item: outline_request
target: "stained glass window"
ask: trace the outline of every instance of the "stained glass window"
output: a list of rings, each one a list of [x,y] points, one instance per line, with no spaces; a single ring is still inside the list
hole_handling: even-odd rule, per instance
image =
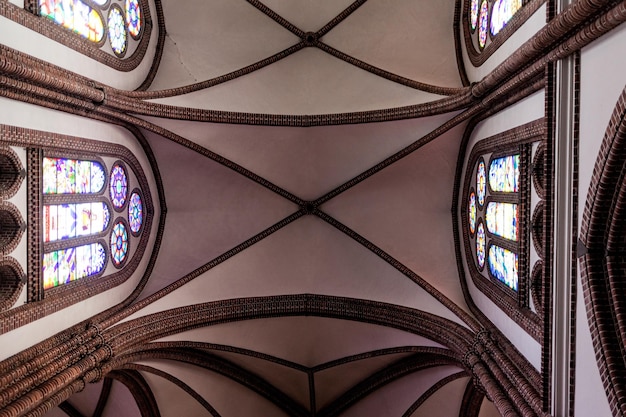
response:
[[[484,227],[482,221],[478,225],[476,237],[476,251],[478,266],[482,269],[485,263],[486,243],[486,239]]]
[[[495,159],[491,162],[489,170],[489,184],[492,190],[497,192],[514,193],[518,192],[519,186],[519,169],[520,155],[516,154]]]
[[[516,291],[518,290],[518,255],[515,253],[498,246],[492,245],[489,250],[489,270],[494,277],[505,284],[510,288]]]
[[[515,204],[491,201],[487,204],[486,217],[487,228],[491,233],[504,238],[515,241],[517,240],[518,206]]]
[[[132,192],[129,204],[128,213],[129,225],[132,233],[137,234],[140,230],[142,225],[143,219],[143,208],[141,198],[137,192]]]
[[[119,56],[123,55],[125,53],[127,44],[127,36],[125,23],[121,8],[116,5],[109,10],[108,21],[108,26],[109,42],[114,53]]]
[[[478,203],[481,207],[484,206],[486,193],[486,175],[485,164],[483,160],[481,160],[478,165],[477,174],[477,191]]]
[[[486,46],[488,30],[488,26],[489,8],[487,0],[483,0],[480,7],[479,19],[478,36],[478,43],[481,50]]]
[[[112,167],[110,178],[110,195],[113,206],[117,208],[122,208],[126,202],[128,187],[128,181],[126,173],[124,168],[121,165],[117,164]]]
[[[79,0],[39,0],[40,11],[40,15],[50,18],[57,24],[71,30],[85,38],[94,42],[98,42],[102,41],[104,34],[104,24],[101,16],[98,12]]]
[[[471,234],[475,234],[476,222],[477,209],[476,206],[476,196],[474,192],[470,192],[469,203],[469,229]]]
[[[59,250],[44,254],[43,259],[43,283],[44,289],[48,289],[77,280],[78,279],[97,274],[104,270],[107,261],[104,247],[99,243],[93,244]]]
[[[43,194],[86,194],[99,193],[103,189],[105,181],[105,172],[101,164],[97,162],[62,158],[43,158]]]
[[[68,239],[81,236],[87,236],[97,234],[105,231],[108,225],[110,217],[110,211],[107,205],[102,202],[89,203],[50,205],[44,205],[44,242],[49,242]]]
[[[139,5],[138,0],[126,0],[125,2],[126,22],[129,32],[132,37],[136,39],[139,35],[141,30],[141,10]]]
[[[474,30],[475,31],[477,26],[478,20],[479,0],[471,0],[469,8],[470,20],[470,27],[473,33]]]
[[[118,266],[122,264],[125,260],[127,256],[129,247],[129,241],[128,233],[125,226],[123,222],[117,222],[113,228],[110,241],[111,249],[111,253],[112,259],[114,264]]]
[[[493,7],[492,12],[490,26],[490,30],[493,37],[502,30],[515,14],[522,6],[522,0],[496,0]]]

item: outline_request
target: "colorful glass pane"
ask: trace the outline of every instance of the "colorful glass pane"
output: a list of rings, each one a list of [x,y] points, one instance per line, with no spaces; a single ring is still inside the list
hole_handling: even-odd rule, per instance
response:
[[[470,233],[473,234],[475,233],[476,223],[477,210],[476,203],[476,196],[474,192],[472,192],[469,197],[469,225]]]
[[[477,173],[477,193],[478,203],[481,207],[484,206],[486,194],[486,174],[485,163],[481,160],[478,166]]]
[[[491,163],[489,170],[489,184],[492,190],[498,192],[504,192],[509,193],[518,192],[519,186],[519,168],[520,158],[519,154],[494,159]]]
[[[471,0],[469,8],[470,18],[470,27],[473,32],[476,29],[478,21],[479,0]]]
[[[125,24],[121,9],[118,7],[112,7],[108,16],[108,31],[110,44],[113,50],[117,55],[121,55],[125,52],[127,36]]]
[[[476,239],[476,249],[477,261],[480,268],[484,267],[485,262],[486,246],[486,237],[484,227],[482,222],[478,224]]]
[[[517,204],[497,202],[490,202],[487,207],[486,214],[486,221],[489,232],[503,238],[515,241],[517,240]]]
[[[492,11],[490,30],[493,37],[502,30],[515,14],[522,6],[522,0],[497,0],[495,1]]]
[[[135,38],[139,36],[141,29],[141,11],[138,0],[126,0],[125,2],[126,22],[130,35]]]
[[[112,169],[110,177],[110,195],[113,205],[117,208],[121,208],[125,203],[127,196],[128,186],[128,182],[126,173],[123,167],[119,165],[115,165]]]
[[[138,193],[132,193],[129,204],[128,213],[129,225],[132,233],[138,233],[141,228],[143,220],[143,210],[141,198]]]
[[[106,262],[106,253],[103,246],[98,243],[87,245],[43,254],[43,273],[44,289],[52,288],[82,278],[99,273],[104,269]]]
[[[491,274],[497,279],[505,284],[516,292],[518,288],[518,255],[515,253],[498,246],[491,246],[489,250],[489,259],[488,261]]]
[[[49,242],[77,237],[97,234],[106,230],[110,219],[110,211],[107,205],[102,202],[95,202],[93,203],[46,205],[44,206],[43,225],[44,242]]]
[[[104,6],[109,0],[90,0],[100,6]]]
[[[128,233],[123,223],[119,222],[115,224],[115,225],[111,234],[110,244],[111,246],[111,254],[113,261],[115,265],[119,265],[123,263],[127,256],[128,252]]]
[[[99,162],[67,159],[63,158],[43,158],[43,194],[84,194],[97,193],[103,190],[105,174],[102,166]]]
[[[478,36],[478,40],[480,49],[482,49],[486,46],[488,27],[488,21],[489,9],[487,0],[483,0],[480,7],[479,19]]]
[[[98,42],[102,41],[104,34],[104,24],[99,14],[86,4],[79,0],[39,0],[40,11],[40,15],[49,18],[59,25],[71,30],[89,40],[94,42]]]

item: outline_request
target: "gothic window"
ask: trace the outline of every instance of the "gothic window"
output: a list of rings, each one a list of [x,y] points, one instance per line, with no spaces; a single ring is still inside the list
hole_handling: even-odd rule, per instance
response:
[[[533,149],[538,149],[537,142],[541,141],[544,127],[540,120],[479,141],[475,144],[469,156],[464,180],[461,207],[461,224],[468,270],[472,281],[477,288],[524,328],[535,337],[541,337],[541,321],[537,312],[542,308],[531,294],[531,233],[542,233],[542,229],[535,232],[531,214],[532,158]]]
[[[143,14],[139,0],[38,0],[38,14],[90,41],[105,50],[112,51],[114,55],[120,58],[124,57],[128,49],[135,49],[143,34]],[[108,41],[108,47],[104,47]]]
[[[43,265],[43,290],[57,287],[83,278],[103,275],[109,264],[118,269],[123,267],[129,255],[131,240],[140,236],[143,220],[140,189],[136,188],[129,201],[128,194],[130,180],[125,165],[120,161],[113,162],[109,172],[106,164],[103,160],[60,157],[43,157],[43,229],[42,233],[44,242]]]

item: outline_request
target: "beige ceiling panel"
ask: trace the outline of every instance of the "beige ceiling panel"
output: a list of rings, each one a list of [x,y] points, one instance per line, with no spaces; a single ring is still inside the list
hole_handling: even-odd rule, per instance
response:
[[[419,275],[461,307],[464,303],[455,259],[451,212],[452,194],[458,149],[464,126],[460,126],[443,135],[407,157],[367,179],[321,207],[325,211],[378,246]],[[449,262],[433,262],[432,259],[449,259]]]
[[[103,382],[101,381],[97,383],[89,383],[85,385],[85,388],[81,391],[72,395],[72,397],[68,401],[72,406],[84,416],[91,416],[95,410],[103,386]]]
[[[154,271],[143,294],[151,294],[248,239],[297,210],[296,206],[271,191],[231,170],[199,154],[153,134],[146,133],[159,164],[159,169],[162,177],[168,211],[163,241]]]
[[[110,392],[109,400],[103,410],[102,417],[142,417],[142,414],[135,399],[127,387],[119,381],[114,380]]]
[[[383,109],[424,103],[443,98],[440,96],[412,89],[384,79],[365,71],[314,48],[306,48],[280,61],[252,73],[220,85],[204,90],[178,96],[153,100],[154,102],[177,106],[204,109],[272,114],[285,114],[302,115],[350,112]]]
[[[459,415],[464,394],[469,378],[465,377],[450,382],[439,389],[424,402],[410,417],[446,417]]]
[[[218,343],[253,350],[311,367],[346,357],[371,351],[402,346],[425,346],[440,347],[442,346],[423,337],[391,328],[358,322],[316,317],[283,317],[270,319],[261,319],[223,324],[197,329],[163,338],[159,341],[174,341],[181,340]]]
[[[451,118],[455,114],[446,114],[431,117],[382,123],[317,127],[307,128],[233,125],[207,123],[145,117],[145,119],[180,135],[239,164],[303,199],[313,200],[356,176],[432,131]]]
[[[305,32],[316,32],[338,15],[355,0],[292,0],[288,1],[280,0],[262,0],[263,3],[286,20]]]
[[[204,81],[237,70],[273,55],[299,42],[298,38],[274,22],[245,1],[219,0],[187,0],[183,2],[172,0],[163,0],[163,5],[167,30],[164,56],[151,89],[161,89],[177,87],[193,82]]]
[[[161,417],[181,417],[185,416],[202,417],[211,417],[211,413],[207,410],[195,399],[181,388],[164,378],[149,372],[142,371],[141,374],[146,380],[155,397]]]
[[[315,373],[316,404],[319,410],[326,406],[355,385],[376,372],[381,370],[397,361],[412,355],[412,353],[399,353],[370,358],[348,363],[334,367]]]
[[[416,81],[446,87],[460,87],[461,83],[456,58],[453,24],[455,1],[414,0],[370,0],[354,12],[351,16],[320,40],[343,52],[367,63]]]
[[[152,361],[142,361],[141,364],[150,366],[166,372],[184,382],[210,403],[222,417],[239,417],[243,416],[268,417],[289,417],[286,413],[275,405],[255,392],[229,378],[193,365],[167,360],[156,360]],[[185,415],[178,413],[179,417]]]

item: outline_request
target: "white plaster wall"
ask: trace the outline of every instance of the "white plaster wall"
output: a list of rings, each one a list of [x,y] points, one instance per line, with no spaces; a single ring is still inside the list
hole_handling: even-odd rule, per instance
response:
[[[623,53],[623,46],[626,41],[626,26],[622,26],[582,50],[581,57],[581,76],[580,139],[579,194],[579,227],[582,223],[582,217],[593,170],[604,135],[617,100],[626,85],[626,57]],[[591,415],[600,417],[611,416],[610,410],[595,358],[582,291],[580,272],[578,276],[576,346],[575,413],[580,416]]]
[[[0,123],[15,126],[109,142],[125,146],[136,156],[147,178],[155,209],[154,221],[145,254],[133,276],[124,283],[112,289],[71,306],[37,321],[21,327],[0,336],[0,360],[4,359],[73,325],[111,307],[126,298],[134,289],[146,268],[156,234],[160,212],[156,184],[148,161],[140,145],[128,131],[120,127],[89,119],[3,98],[0,98]],[[24,235],[21,245],[25,245],[26,235]],[[27,218],[26,213],[22,212],[23,218]]]
[[[478,307],[519,350],[538,371],[541,367],[541,346],[529,334],[510,318],[494,303],[473,284],[465,256],[465,252],[461,251],[463,256],[466,280],[470,294],[474,302]],[[487,119],[478,124],[473,131],[467,147],[467,156],[471,153],[472,148],[480,141],[494,135],[544,117],[544,110],[545,92],[541,90]],[[460,202],[458,209],[458,219],[460,219],[460,207],[466,203]],[[463,168],[463,174],[467,170],[467,160]],[[460,220],[458,228],[462,227]],[[461,184],[465,181],[462,177]]]
[[[155,55],[158,36],[158,31],[155,6],[153,1],[149,1],[150,5],[150,10],[154,23],[150,36],[149,46],[143,59],[139,66],[133,70],[128,72],[119,71],[112,68],[40,34],[7,18],[0,16],[0,43],[50,63],[119,89],[133,90],[140,86],[148,74]],[[16,5],[23,7],[23,0],[10,0]],[[133,53],[130,49],[128,56]]]
[[[505,43],[498,48],[481,66],[475,67],[470,60],[467,51],[464,40],[462,24],[459,26],[463,60],[468,78],[470,82],[479,81],[487,75],[543,27],[546,21],[546,4],[538,8],[532,16],[507,39]]]

